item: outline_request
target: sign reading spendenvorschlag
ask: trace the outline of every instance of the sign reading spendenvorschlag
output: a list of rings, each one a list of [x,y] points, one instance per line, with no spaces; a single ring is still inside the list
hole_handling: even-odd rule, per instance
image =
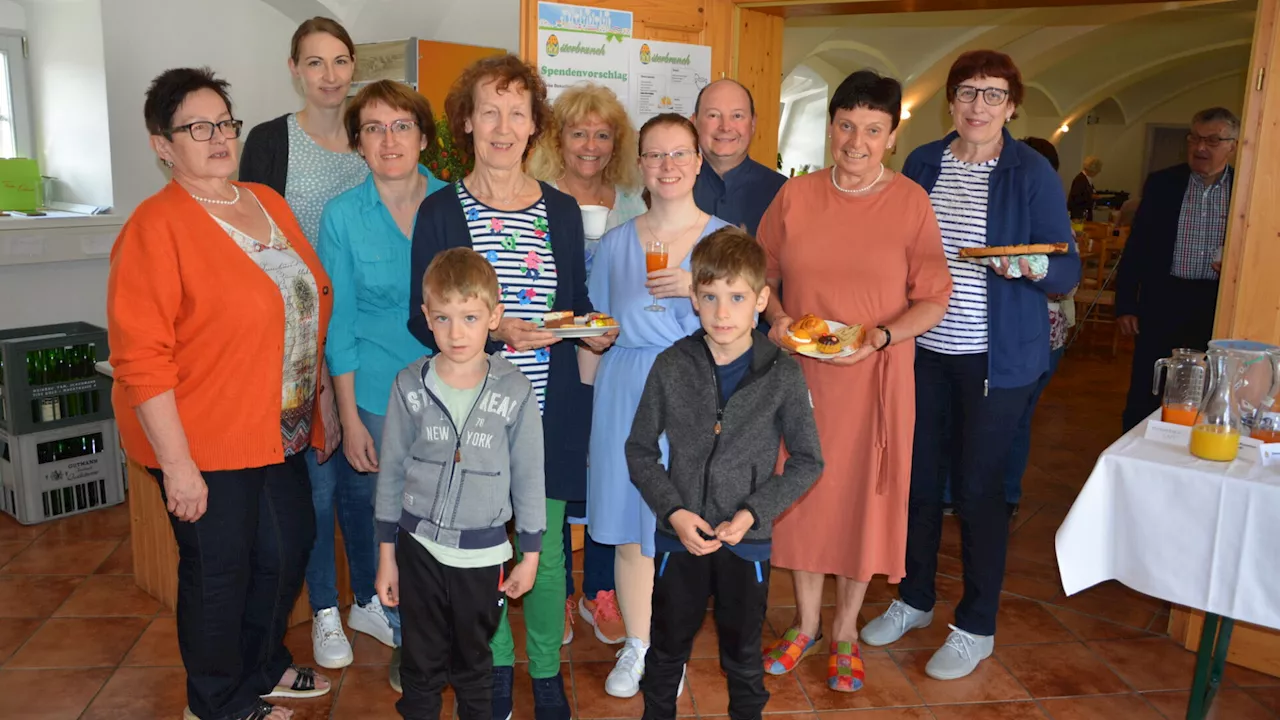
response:
[[[552,101],[568,87],[587,80],[613,90],[622,103],[627,104],[630,97],[630,50],[633,31],[633,16],[631,12],[546,2],[538,2],[538,69],[548,89],[548,98]]]

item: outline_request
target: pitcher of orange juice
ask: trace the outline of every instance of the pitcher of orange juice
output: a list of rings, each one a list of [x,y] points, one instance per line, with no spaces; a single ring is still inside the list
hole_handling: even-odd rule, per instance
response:
[[[1206,369],[1206,362],[1204,353],[1191,349],[1182,348],[1173,350],[1171,357],[1158,360],[1155,364],[1153,380],[1153,394],[1159,394],[1163,369],[1165,382],[1161,418],[1165,422],[1188,426],[1192,426],[1204,392]]]
[[[1243,425],[1236,385],[1244,373],[1246,360],[1242,354],[1224,349],[1211,347],[1207,354],[1208,385],[1193,424],[1190,441],[1190,452],[1201,459],[1225,462],[1233,461],[1237,454]]]

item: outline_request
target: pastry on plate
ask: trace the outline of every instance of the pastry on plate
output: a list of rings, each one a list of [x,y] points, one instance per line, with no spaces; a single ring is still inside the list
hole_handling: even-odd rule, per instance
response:
[[[791,324],[789,331],[800,340],[808,341],[813,340],[822,335],[830,333],[830,328],[827,322],[811,314],[806,314]]]
[[[586,325],[589,327],[614,327],[618,326],[618,321],[605,313],[594,313],[586,317]]]
[[[849,325],[835,332],[834,336],[840,340],[841,347],[856,351],[860,348],[865,341],[866,334],[862,325]]]
[[[571,311],[554,311],[543,314],[543,324],[546,329],[553,329],[567,327],[572,327],[575,323],[574,316]]]
[[[781,343],[784,348],[794,353],[812,352],[817,350],[817,344],[811,340],[801,340],[791,335],[784,335]]]
[[[1066,254],[1070,248],[1068,243],[1057,243],[1047,244],[1032,244],[961,248],[958,254],[959,258],[992,257],[1022,255],[1051,254]]]
[[[841,352],[842,348],[841,340],[835,335],[829,334],[825,334],[818,337],[816,341],[817,347],[819,352],[825,354],[837,354]]]

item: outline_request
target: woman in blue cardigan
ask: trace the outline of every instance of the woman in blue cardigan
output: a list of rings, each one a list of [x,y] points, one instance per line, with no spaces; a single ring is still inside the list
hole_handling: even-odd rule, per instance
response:
[[[1049,368],[1050,344],[1046,295],[1067,293],[1078,281],[1081,272],[1060,179],[1043,156],[1012,137],[1004,125],[1014,117],[1024,91],[1018,69],[1006,54],[982,50],[961,54],[950,70],[945,91],[956,130],[943,139],[915,149],[906,161],[902,172],[927,190],[939,222],[954,288],[943,321],[916,339],[916,421],[908,517],[906,575],[900,586],[900,599],[863,629],[862,640],[875,647],[895,642],[910,630],[932,623],[944,493],[949,463],[961,529],[965,588],[949,637],[927,664],[926,673],[939,681],[968,676],[992,651],[1006,556],[1008,524],[1002,477],[1018,422],[1030,404],[1039,379]],[[957,259],[960,248],[1046,243],[1068,245],[1068,254],[993,258],[981,264]]]
[[[586,287],[584,236],[580,207],[572,197],[532,178],[521,167],[540,132],[549,127],[551,116],[544,83],[533,68],[513,55],[501,55],[476,61],[459,76],[445,102],[450,130],[458,146],[475,160],[474,170],[461,181],[428,197],[419,210],[412,243],[409,330],[428,347],[436,345],[422,312],[421,280],[431,259],[442,250],[460,246],[475,249],[496,267],[505,313],[498,329],[491,334],[490,352],[499,350],[532,381],[543,413],[547,510],[547,529],[540,547],[523,547],[521,551],[540,552],[535,586],[524,599],[527,653],[538,720],[569,720],[570,712],[560,672],[560,652],[564,632],[566,593],[562,531],[567,502],[585,500],[587,443],[590,427],[592,388],[581,383],[574,346],[533,325],[545,312],[567,310],[578,316],[592,311]],[[493,641],[493,717],[502,720],[512,713],[514,646],[505,614]],[[582,341],[599,353],[612,344],[615,333]],[[407,683],[411,670],[407,655],[403,673]]]

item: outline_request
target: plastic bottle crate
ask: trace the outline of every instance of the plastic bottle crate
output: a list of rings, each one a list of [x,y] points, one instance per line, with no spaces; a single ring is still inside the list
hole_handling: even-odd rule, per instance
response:
[[[86,323],[77,322],[52,325],[0,330],[0,428],[14,435],[63,428],[113,418],[110,394],[111,380],[97,373],[94,367],[95,362],[109,359],[106,329]]]
[[[26,526],[116,505],[125,501],[124,478],[115,422],[108,420],[16,436],[0,430],[0,509]]]

